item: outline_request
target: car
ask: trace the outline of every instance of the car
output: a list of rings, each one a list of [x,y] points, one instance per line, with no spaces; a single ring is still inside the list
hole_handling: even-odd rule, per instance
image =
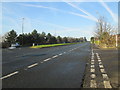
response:
[[[11,44],[11,47],[7,48],[10,49],[14,49],[18,47],[19,47],[21,46],[17,43],[15,44]]]

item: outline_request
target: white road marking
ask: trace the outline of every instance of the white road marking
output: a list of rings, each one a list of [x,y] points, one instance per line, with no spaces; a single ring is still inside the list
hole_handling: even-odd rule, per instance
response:
[[[95,80],[91,80],[90,83],[90,87],[93,88],[97,88],[97,85]]]
[[[99,65],[103,63],[101,62],[99,62]]]
[[[91,64],[94,64],[94,62],[91,62]]]
[[[31,68],[37,65],[38,65],[38,63],[34,63],[36,64],[33,64],[27,67],[30,68]]]
[[[91,68],[94,68],[96,66],[92,65],[91,64]]]
[[[93,62],[94,62],[94,60],[90,60]]]
[[[56,55],[51,58],[55,58],[59,56],[57,55]]]
[[[39,63],[44,63],[44,61],[43,61]]]
[[[4,79],[14,75],[20,72],[17,71],[13,73],[12,73],[0,78],[0,79]]]
[[[62,55],[62,53],[58,54],[61,55]]]
[[[108,81],[108,75],[106,74],[102,74],[103,78],[103,79],[107,79]]]
[[[51,59],[52,58],[48,58],[48,59],[43,60],[46,61],[47,61]]]
[[[95,74],[91,74],[91,78],[95,78],[97,76]]]
[[[65,54],[67,52],[62,52]]]
[[[100,68],[104,68],[103,65],[99,65]]]
[[[99,70],[103,73],[105,73],[105,69],[101,69]]]
[[[92,72],[96,72],[94,71],[96,70],[91,68],[90,71]]]
[[[99,56],[98,59],[99,60],[100,60]]]
[[[103,81],[105,89],[106,88],[112,88],[109,81]]]
[[[101,62],[100,58],[98,61]]]

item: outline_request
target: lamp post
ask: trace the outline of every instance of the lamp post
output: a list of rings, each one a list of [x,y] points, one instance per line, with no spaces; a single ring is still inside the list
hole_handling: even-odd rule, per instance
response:
[[[23,38],[24,26],[24,18],[22,18],[22,47],[23,45]]]

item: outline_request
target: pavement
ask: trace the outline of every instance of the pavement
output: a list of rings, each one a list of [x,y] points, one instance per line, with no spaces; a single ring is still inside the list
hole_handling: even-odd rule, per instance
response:
[[[97,48],[94,46],[89,43],[91,42],[88,42],[84,43],[71,45],[46,48],[40,48],[34,49],[26,47],[24,48],[19,48],[11,50],[5,49],[2,52],[3,57],[2,60],[2,76],[0,79],[2,79],[2,87],[5,88],[117,88],[120,86],[118,82],[118,65],[118,50],[115,49],[111,50],[104,50]]]

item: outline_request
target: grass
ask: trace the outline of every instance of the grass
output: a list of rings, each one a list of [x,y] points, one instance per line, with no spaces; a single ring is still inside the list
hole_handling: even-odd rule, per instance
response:
[[[64,43],[58,44],[54,44],[42,45],[32,46],[29,48],[40,48],[51,47],[60,46],[69,45],[81,43],[79,42],[77,43]]]

